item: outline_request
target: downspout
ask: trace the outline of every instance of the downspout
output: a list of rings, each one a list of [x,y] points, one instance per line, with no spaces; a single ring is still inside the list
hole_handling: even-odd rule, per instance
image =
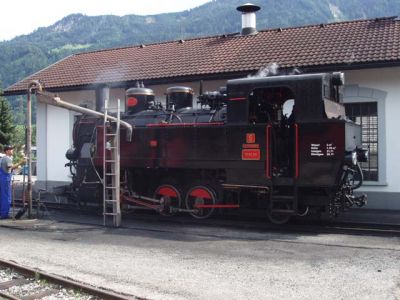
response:
[[[28,84],[27,105],[27,114],[26,118],[27,132],[27,143],[26,147],[28,166],[28,171],[27,188],[26,195],[28,203],[28,217],[31,218],[32,216],[32,160],[31,150],[32,142],[32,123],[31,100],[31,95],[33,91],[36,87],[37,83],[32,82]]]

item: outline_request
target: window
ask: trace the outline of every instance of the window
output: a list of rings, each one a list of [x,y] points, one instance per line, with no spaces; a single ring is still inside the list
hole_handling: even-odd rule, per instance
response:
[[[249,96],[249,122],[253,124],[261,123],[276,122],[280,122],[284,114],[284,109],[283,105],[288,99],[292,99],[292,107],[286,108],[291,110],[285,113],[292,113],[292,108],[294,104],[294,95],[290,88],[286,87],[267,87],[265,88],[260,88],[253,90]]]
[[[371,181],[379,181],[378,174],[378,125],[377,102],[365,102],[363,103],[349,103],[345,104],[346,110],[346,115],[357,124],[361,125],[362,131],[362,144],[363,148],[367,148],[369,151],[369,161],[361,164],[364,174],[364,180]]]

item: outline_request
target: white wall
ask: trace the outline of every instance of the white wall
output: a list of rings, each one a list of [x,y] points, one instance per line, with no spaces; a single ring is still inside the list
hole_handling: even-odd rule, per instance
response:
[[[64,169],[64,164],[68,162],[64,155],[69,146],[69,139],[64,138],[70,136],[70,131],[69,112],[64,109],[52,106],[47,106],[47,128],[46,132],[47,136],[47,178],[51,178],[52,181],[67,181],[70,179]]]
[[[72,144],[72,134],[73,117],[74,113],[67,110],[49,105],[38,103],[37,110],[37,173],[37,181],[47,188],[46,184],[48,181],[53,182],[67,182],[71,181],[69,174],[69,169],[63,166],[69,161],[65,157],[65,153]],[[78,104],[94,105],[94,91],[81,91],[77,92],[60,93],[60,98],[74,104]]]
[[[365,191],[390,192],[400,192],[400,177],[398,172],[400,169],[400,142],[399,138],[400,124],[400,67],[388,68],[349,71],[345,71],[346,85],[357,85],[363,87],[381,90],[387,93],[384,105],[378,105],[378,128],[385,129],[382,133],[380,130],[378,139],[379,145],[378,155],[384,162],[380,161],[378,168],[385,168],[384,181],[377,184],[370,183],[361,189]]]
[[[37,137],[36,135],[37,143],[37,181],[46,181],[47,179],[47,121],[47,105],[41,103],[37,103],[37,116],[36,120],[37,128]]]

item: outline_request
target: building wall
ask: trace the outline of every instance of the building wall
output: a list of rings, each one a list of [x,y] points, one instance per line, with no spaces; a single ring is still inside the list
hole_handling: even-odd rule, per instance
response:
[[[48,190],[55,186],[62,185],[71,181],[69,170],[64,165],[68,162],[65,156],[66,151],[72,144],[72,127],[75,113],[62,108],[40,103],[38,103],[37,112],[37,178],[36,187]],[[90,108],[94,108],[94,91],[75,91],[77,92],[59,93],[62,100],[75,104],[88,106]]]
[[[350,71],[346,71],[346,85],[345,102],[376,101],[378,110],[378,130],[379,180],[376,182],[366,182],[360,190],[368,194],[369,201],[367,207],[371,208],[390,209],[400,209],[400,177],[397,172],[400,168],[400,160],[398,156],[400,152],[400,145],[398,129],[400,125],[400,67],[388,68]]]

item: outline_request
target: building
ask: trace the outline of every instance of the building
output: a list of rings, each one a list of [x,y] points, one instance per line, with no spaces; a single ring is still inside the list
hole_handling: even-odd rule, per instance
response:
[[[102,100],[107,93],[114,108],[118,99],[125,99],[125,90],[135,85],[137,81],[143,81],[146,87],[152,88],[160,100],[168,87],[175,85],[189,86],[198,93],[200,80],[204,81],[204,90],[216,90],[229,79],[247,76],[273,63],[278,64],[280,69],[288,72],[296,68],[304,72],[341,71],[345,72],[346,84],[344,98],[348,115],[363,126],[363,144],[370,148],[370,161],[363,165],[366,181],[363,188],[369,195],[369,208],[388,209],[400,209],[400,177],[396,174],[400,167],[400,159],[396,158],[400,150],[400,143],[396,133],[400,111],[400,27],[400,21],[392,17],[287,28],[277,28],[257,31],[248,25],[256,22],[243,20],[242,33],[223,35],[96,51],[72,55],[12,85],[4,91],[5,96],[26,94],[27,83],[34,79],[40,80],[48,91],[57,92],[63,100],[97,109],[102,109]],[[37,117],[38,169],[38,183],[49,187],[70,181],[68,169],[63,166],[67,162],[64,154],[72,144],[71,131],[75,113],[38,103]]]

